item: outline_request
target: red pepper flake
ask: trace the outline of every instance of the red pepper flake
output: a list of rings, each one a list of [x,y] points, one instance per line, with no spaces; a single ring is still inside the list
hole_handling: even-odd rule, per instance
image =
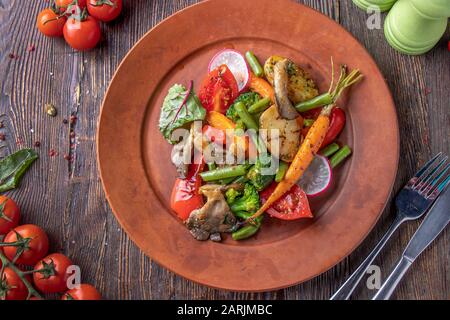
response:
[[[427,87],[425,89],[425,94],[427,97],[430,93],[431,95],[431,89]]]
[[[0,141],[5,141],[6,137],[5,134],[1,133],[0,134]]]
[[[31,45],[29,45],[27,49],[28,52],[34,52],[36,48],[35,47],[33,44]]]
[[[73,131],[70,132],[70,137],[73,138],[75,137],[75,132]]]
[[[19,138],[16,139],[16,145],[21,146],[23,143],[23,139],[19,137]]]
[[[54,149],[50,149],[49,154],[50,157],[53,157],[57,155],[58,154]]]
[[[71,115],[70,118],[70,122],[71,124],[75,124],[77,120],[77,117],[75,115]]]
[[[36,147],[40,147],[41,143],[40,141],[35,141],[34,146]]]

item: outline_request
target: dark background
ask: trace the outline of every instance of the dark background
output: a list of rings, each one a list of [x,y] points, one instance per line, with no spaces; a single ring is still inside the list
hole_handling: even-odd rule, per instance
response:
[[[390,202],[376,227],[357,250],[331,270],[303,284],[274,292],[264,293],[235,293],[212,289],[187,281],[159,266],[146,256],[132,243],[116,221],[106,201],[97,170],[95,141],[97,120],[102,100],[109,82],[121,60],[137,40],[161,20],[197,1],[130,0],[125,2],[124,12],[118,20],[102,27],[104,38],[99,48],[85,53],[74,52],[60,39],[44,38],[35,27],[35,19],[39,11],[47,5],[45,1],[0,0],[0,75],[1,81],[0,112],[4,127],[0,131],[5,134],[6,141],[0,141],[2,156],[39,141],[40,160],[35,163],[18,190],[9,193],[21,206],[24,223],[35,223],[45,228],[49,234],[53,250],[65,253],[81,266],[83,282],[91,283],[98,287],[106,299],[328,299],[339,286],[358,265],[381,237],[394,217],[394,206]],[[394,191],[398,191],[419,166],[438,151],[450,152],[450,87],[450,53],[447,48],[448,32],[434,50],[424,55],[416,57],[404,56],[391,49],[385,40],[382,30],[369,30],[366,26],[367,15],[355,7],[350,0],[332,1],[305,0],[300,2],[312,7],[337,21],[353,34],[372,54],[391,88],[398,112],[401,137],[400,164]],[[449,230],[447,229],[420,257],[398,287],[393,299],[446,299],[450,297],[449,274]],[[420,222],[411,222],[401,228],[376,262],[382,269],[383,278],[389,272]],[[366,299],[375,294],[362,284],[354,296],[359,299]],[[53,103],[59,111],[56,118],[49,118],[43,110],[46,103]],[[63,124],[63,119],[69,119],[72,114],[78,118],[75,123]],[[54,156],[48,156],[51,149],[58,153]],[[64,159],[65,154],[73,158],[70,162]],[[29,46],[34,46],[36,51],[28,52]],[[379,130],[384,130],[381,122]],[[114,147],[114,137],[110,146]]]

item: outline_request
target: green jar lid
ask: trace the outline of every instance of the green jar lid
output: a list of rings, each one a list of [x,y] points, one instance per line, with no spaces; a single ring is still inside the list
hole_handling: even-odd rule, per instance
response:
[[[352,0],[354,4],[358,6],[360,8],[366,11],[370,7],[377,6],[380,10],[382,12],[388,11],[394,4],[397,0]]]
[[[389,13],[386,18],[384,26],[384,30],[385,36],[389,44],[395,49],[402,53],[410,55],[417,55],[422,54],[432,49],[438,42],[446,30],[447,22],[447,18],[427,18],[417,10],[412,0],[399,0]],[[442,0],[432,0],[438,2]]]

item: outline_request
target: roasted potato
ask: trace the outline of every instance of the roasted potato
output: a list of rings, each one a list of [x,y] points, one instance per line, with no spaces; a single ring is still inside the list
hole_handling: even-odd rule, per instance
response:
[[[289,90],[289,99],[295,104],[304,101],[312,99],[318,95],[318,90],[314,82],[311,78],[307,72],[302,69],[293,62],[289,60],[288,68],[287,69],[289,77],[288,92]],[[274,85],[273,81],[274,79],[274,67],[277,63],[285,58],[278,56],[272,56],[267,59],[264,65],[264,69],[265,75],[270,84]]]
[[[275,104],[262,113],[259,122],[262,137],[267,144],[267,147],[274,157],[278,154],[280,159],[286,162],[292,162],[300,146],[302,137],[301,132],[303,124],[303,120],[301,116],[293,120],[287,120],[282,118],[279,114]],[[271,135],[271,129],[278,129],[278,136],[274,135]],[[274,149],[278,147],[278,150]]]

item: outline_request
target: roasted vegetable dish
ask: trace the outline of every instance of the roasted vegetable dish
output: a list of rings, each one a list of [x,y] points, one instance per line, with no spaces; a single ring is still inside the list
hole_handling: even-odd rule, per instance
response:
[[[262,66],[254,53],[248,50],[244,55],[234,50],[226,49],[216,54],[209,64],[208,73],[196,92],[192,80],[187,85],[175,84],[170,88],[161,108],[159,127],[163,136],[169,143],[174,145],[171,157],[178,174],[171,196],[171,207],[196,240],[220,241],[225,233],[230,233],[233,240],[243,240],[255,236],[264,225],[264,216],[285,220],[295,220],[303,218],[313,218],[308,199],[323,194],[331,184],[332,170],[350,156],[353,150],[347,145],[342,146],[336,140],[345,126],[346,112],[337,106],[337,101],[344,90],[359,81],[362,77],[358,70],[348,71],[345,65],[340,66],[339,75],[335,77],[333,63],[331,59],[331,82],[329,91],[321,94],[312,77],[299,65],[289,58],[276,55],[270,56]]]

